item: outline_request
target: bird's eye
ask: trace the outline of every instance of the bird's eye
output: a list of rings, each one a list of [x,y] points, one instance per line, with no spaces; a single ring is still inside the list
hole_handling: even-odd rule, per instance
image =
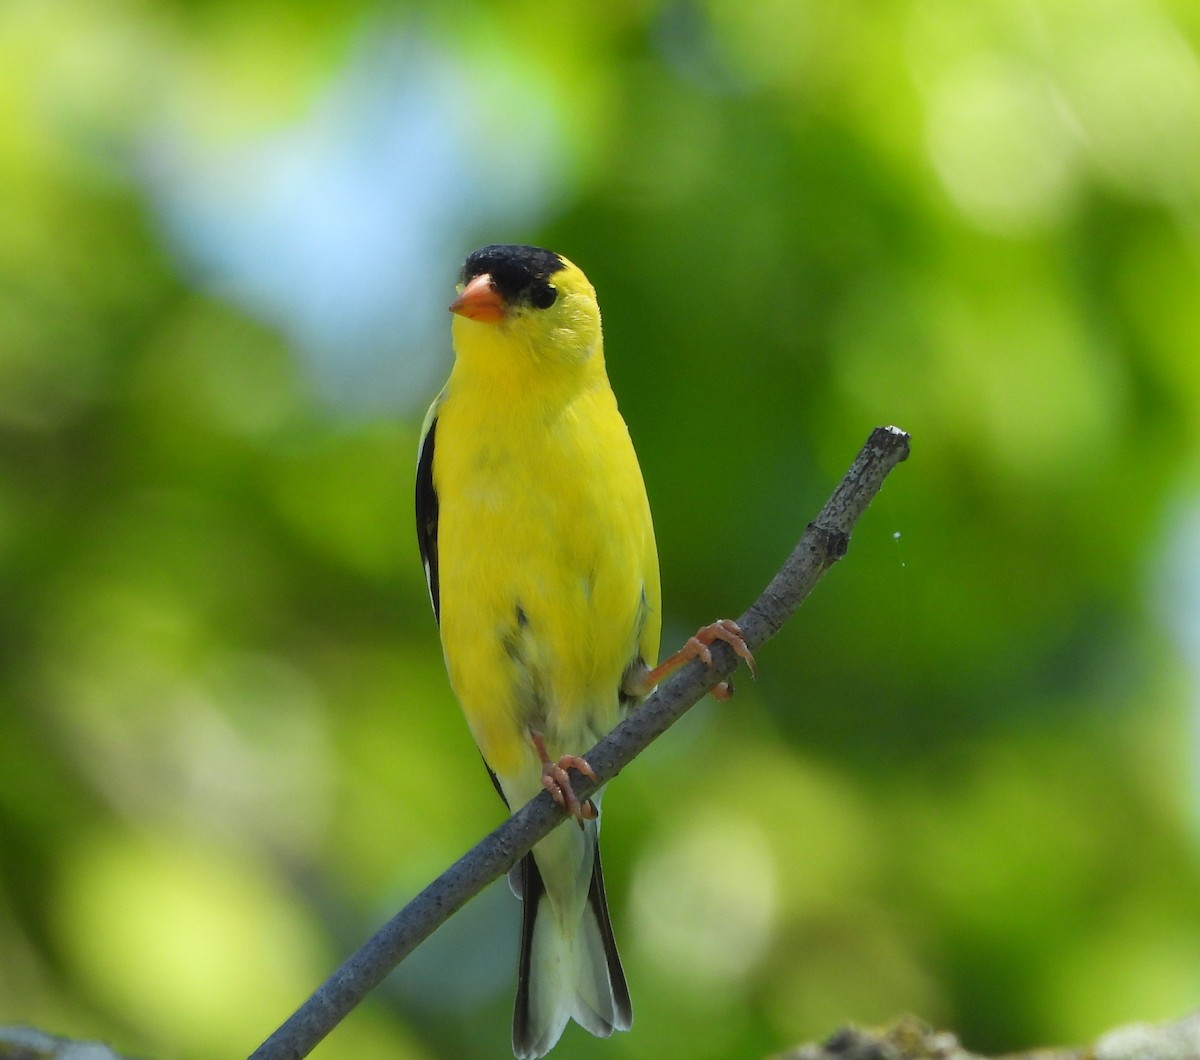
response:
[[[552,284],[543,282],[534,285],[531,294],[531,304],[538,309],[546,309],[554,303],[557,297],[557,288]]]

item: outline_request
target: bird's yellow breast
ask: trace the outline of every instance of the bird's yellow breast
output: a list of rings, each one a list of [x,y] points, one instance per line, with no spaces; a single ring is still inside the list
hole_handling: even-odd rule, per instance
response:
[[[653,666],[657,656],[660,620],[658,570],[651,518],[640,470],[625,425],[603,373],[566,397],[476,378],[455,368],[439,412],[433,474],[439,501],[438,549],[441,574],[441,635],[450,679],[484,758],[501,778],[537,768],[527,737],[531,727],[544,733],[551,754],[582,753],[619,719],[618,691],[624,670],[639,656]]]

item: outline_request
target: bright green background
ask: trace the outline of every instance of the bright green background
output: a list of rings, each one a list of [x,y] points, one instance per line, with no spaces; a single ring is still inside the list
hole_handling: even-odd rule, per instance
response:
[[[245,1056],[376,925],[498,821],[501,812],[447,687],[411,529],[411,486],[419,420],[449,361],[447,304],[457,261],[483,241],[542,242],[581,263],[601,293],[611,376],[640,454],[657,520],[670,643],[753,600],[877,423],[911,431],[914,449],[862,522],[849,552],[726,705],[703,704],[614,784],[606,798],[605,867],[637,1016],[633,1032],[603,1044],[571,1028],[556,1056],[744,1058],[907,1011],[955,1028],[978,1050],[1083,1040],[1122,1020],[1172,1018],[1200,1004],[1200,860],[1197,847],[1200,341],[1200,9],[1192,0],[794,0],[484,5],[5,0],[0,18],[0,1023],[27,1022],[153,1057]],[[374,219],[406,279],[382,286],[396,319],[376,335],[383,358],[358,373],[294,322],[317,299],[285,298],[266,313],[227,258],[238,237],[276,273],[327,260],[263,246],[251,222],[273,207],[286,234],[313,220],[257,180],[295,130],[353,125],[328,100],[385,102],[351,131],[366,157],[397,141],[402,161],[376,167],[374,186],[411,205],[430,156],[410,144],[421,118],[456,150],[413,216]],[[468,907],[315,1053],[328,1058],[506,1056],[518,904],[499,886]],[[325,310],[335,321],[367,281],[333,271]],[[362,69],[366,54],[415,93],[405,112]],[[179,206],[206,197],[241,206],[234,225]],[[327,136],[322,162],[355,175],[361,157]],[[343,249],[370,241],[334,228]]]

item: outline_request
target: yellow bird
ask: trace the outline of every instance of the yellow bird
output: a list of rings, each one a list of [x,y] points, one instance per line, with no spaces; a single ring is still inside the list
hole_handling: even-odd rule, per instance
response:
[[[544,788],[576,819],[539,842],[509,876],[523,909],[512,1045],[517,1058],[542,1057],[556,1044],[570,1018],[601,1038],[632,1026],[632,1008],[606,905],[598,844],[599,795],[581,803],[570,788],[567,767],[592,775],[581,754],[612,729],[627,710],[669,673],[693,656],[710,660],[708,646],[721,639],[754,664],[735,624],[723,621],[707,627],[657,668],[661,621],[659,570],[650,510],[637,458],[606,375],[598,304],[592,285],[574,264],[547,249],[493,244],[468,256],[452,306],[455,361],[449,380],[428,411],[420,445],[416,486],[418,536],[449,678],[492,779],[509,808],[518,809]]]

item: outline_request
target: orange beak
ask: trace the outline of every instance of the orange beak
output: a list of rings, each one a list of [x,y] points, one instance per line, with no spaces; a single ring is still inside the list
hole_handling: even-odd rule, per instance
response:
[[[480,322],[497,323],[506,317],[506,304],[493,285],[491,276],[485,272],[471,280],[449,307],[450,311],[472,320]]]

